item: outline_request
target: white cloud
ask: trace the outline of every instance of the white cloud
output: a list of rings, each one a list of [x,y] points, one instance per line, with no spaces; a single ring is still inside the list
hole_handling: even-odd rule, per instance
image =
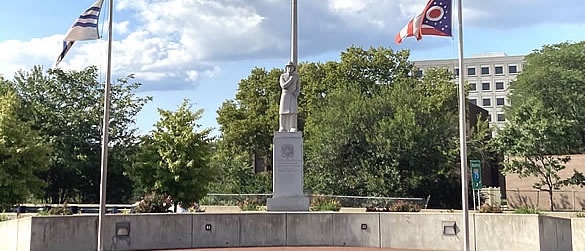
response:
[[[246,59],[269,58],[288,58],[290,31],[290,2],[285,0],[167,0],[163,1],[141,0],[118,0],[116,10],[125,14],[118,15],[114,27],[113,72],[121,76],[134,72],[138,80],[157,81],[179,83],[189,87],[202,78],[212,78],[222,73],[220,65],[224,62]],[[367,46],[390,46],[396,32],[424,7],[426,0],[320,0],[316,1],[299,1],[299,27],[300,53],[305,56],[334,51],[340,51],[353,44]],[[547,0],[492,0],[488,1],[464,1],[464,11],[465,25],[472,27],[512,28],[546,22],[583,22],[580,16],[584,10],[582,3],[577,0],[559,0],[555,2]],[[0,73],[9,76],[19,69],[28,69],[34,64],[51,65],[61,50],[62,34],[23,41],[0,41],[0,53],[3,59],[0,63]],[[105,66],[107,44],[105,40],[76,43],[60,66],[66,69],[78,69],[93,64],[99,67]]]
[[[199,75],[198,71],[194,70],[190,70],[186,72],[187,78],[185,79],[186,81],[195,82],[197,79],[198,81]]]

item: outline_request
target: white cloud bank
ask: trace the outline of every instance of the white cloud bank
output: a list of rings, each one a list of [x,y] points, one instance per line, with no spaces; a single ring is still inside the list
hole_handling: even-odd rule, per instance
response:
[[[159,1],[148,0],[118,0],[116,12],[131,13],[115,21],[115,32],[113,48],[113,72],[121,77],[133,72],[139,80],[158,82],[165,88],[188,88],[202,78],[210,78],[222,73],[218,64],[245,59],[279,58],[288,56],[290,31],[290,3],[286,0],[172,0]],[[410,18],[422,9],[426,2],[422,0],[300,0],[299,5],[299,28],[300,50],[306,56],[331,51],[340,51],[352,44],[368,46],[392,45],[394,36]],[[464,19],[467,26],[507,29],[544,23],[582,23],[583,4],[577,0],[491,0],[487,1],[464,1]],[[51,66],[60,50],[62,35],[31,39],[27,41],[0,41],[0,73],[8,77],[19,69],[28,69],[37,64]],[[107,40],[76,43],[60,66],[65,69],[76,69],[93,64],[100,66],[105,66]],[[166,85],[167,82],[182,83],[178,85]]]

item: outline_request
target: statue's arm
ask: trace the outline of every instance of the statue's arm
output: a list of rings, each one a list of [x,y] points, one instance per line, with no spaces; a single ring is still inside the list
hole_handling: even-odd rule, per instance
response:
[[[280,78],[280,84],[282,88],[288,88],[293,84],[295,79],[294,75],[289,77],[289,78],[285,80],[284,77],[284,73]]]
[[[301,81],[299,77],[297,76],[299,75],[295,75],[296,82],[297,82],[296,86],[295,95],[296,96],[298,97],[300,94],[301,85]]]

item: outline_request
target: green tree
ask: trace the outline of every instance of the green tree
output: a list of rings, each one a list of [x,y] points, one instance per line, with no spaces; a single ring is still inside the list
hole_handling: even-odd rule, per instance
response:
[[[80,71],[65,71],[58,69],[51,69],[44,73],[41,67],[34,67],[30,72],[19,71],[11,83],[22,100],[23,108],[19,113],[21,119],[32,122],[32,127],[50,139],[54,152],[50,158],[48,170],[42,176],[47,183],[45,198],[52,203],[61,203],[66,199],[86,203],[97,203],[99,199],[101,140],[102,131],[104,86],[99,80],[97,67],[89,67]],[[129,200],[132,183],[122,174],[128,163],[128,157],[137,142],[135,116],[151,98],[137,96],[134,92],[140,86],[139,82],[130,83],[131,75],[112,84],[111,94],[112,98],[110,129],[110,151],[108,169],[108,179],[111,183],[107,186],[108,202],[125,202]]]
[[[422,80],[408,75],[413,66],[401,58],[408,55],[396,54],[388,50],[385,57],[380,57],[392,62],[402,62],[400,66],[388,67],[395,72],[389,76],[385,75],[362,77],[363,85],[373,85],[369,88],[354,88],[351,83],[348,87],[340,87],[329,94],[327,100],[308,117],[306,126],[307,168],[307,181],[312,189],[321,193],[386,196],[422,196],[431,195],[437,202],[447,204],[454,203],[452,191],[456,191],[457,179],[455,168],[457,126],[457,98],[456,87],[450,81],[451,75],[445,70],[430,70]],[[361,72],[378,72],[372,69]],[[369,53],[380,53],[378,50]],[[367,59],[353,61],[369,61]]]
[[[0,106],[0,209],[9,207],[18,203],[23,203],[32,197],[40,196],[46,184],[38,176],[41,171],[45,170],[49,159],[50,149],[46,140],[36,131],[31,128],[31,124],[21,120],[18,116],[20,109],[20,103],[17,96],[13,93],[6,91],[7,89],[0,87]]]
[[[247,155],[250,158],[256,157],[264,160],[266,165],[271,166],[272,158],[270,147],[272,143],[272,136],[278,125],[278,108],[280,93],[280,88],[278,83],[278,79],[282,71],[278,69],[274,69],[270,71],[259,68],[254,68],[249,77],[240,81],[235,99],[224,102],[217,112],[218,116],[217,119],[222,134],[221,141],[218,146],[220,149],[219,153],[227,151],[236,152]]]
[[[564,118],[545,106],[537,98],[531,98],[516,106],[508,113],[508,119],[504,128],[498,131],[496,140],[498,148],[508,156],[504,162],[504,173],[514,173],[522,177],[532,176],[539,179],[533,186],[537,189],[548,192],[550,203],[550,210],[554,211],[553,192],[563,186],[574,184],[583,184],[582,174],[575,171],[573,177],[564,178],[559,175],[559,171],[565,169],[565,164],[570,160],[570,156],[564,156],[580,140],[577,136],[581,128],[576,120]]]
[[[192,111],[189,102],[185,99],[176,112],[158,109],[161,118],[155,123],[155,128],[149,135],[145,136],[141,145],[134,164],[127,173],[144,193],[154,191],[158,193],[172,196],[174,200],[175,212],[177,203],[181,202],[187,204],[197,201],[206,195],[209,188],[208,184],[214,179],[215,172],[209,164],[211,155],[209,129],[200,129],[201,125],[196,123],[201,117],[203,110]]]
[[[540,101],[543,107],[562,119],[573,120],[581,126],[577,136],[580,140],[573,143],[576,144],[566,150],[569,152],[583,152],[582,148],[585,141],[585,52],[585,41],[574,43],[562,43],[544,46],[540,49],[534,51],[526,56],[523,70],[511,85],[511,94],[510,98],[512,106],[520,106],[534,98]]]

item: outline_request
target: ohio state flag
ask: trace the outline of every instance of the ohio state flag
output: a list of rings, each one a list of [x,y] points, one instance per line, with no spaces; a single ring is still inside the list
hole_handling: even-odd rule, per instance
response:
[[[415,36],[417,40],[421,40],[423,35],[447,36],[450,37],[451,35],[452,0],[430,0],[421,13],[412,19],[404,27],[395,37],[395,43],[400,44],[405,37]]]

